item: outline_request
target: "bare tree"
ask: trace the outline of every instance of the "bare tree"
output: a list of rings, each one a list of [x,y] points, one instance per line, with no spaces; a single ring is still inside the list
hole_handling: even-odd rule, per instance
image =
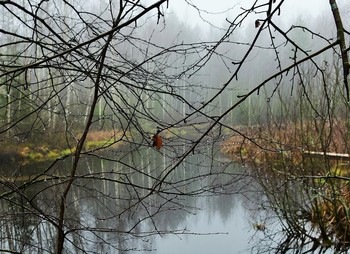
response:
[[[83,6],[79,2],[67,1],[58,2],[32,1],[19,3],[10,1],[1,2],[2,13],[6,13],[13,24],[2,29],[4,60],[1,66],[2,91],[6,100],[2,100],[2,118],[1,133],[5,143],[10,146],[5,152],[19,164],[13,164],[13,173],[4,172],[2,200],[3,204],[4,224],[8,230],[2,241],[2,250],[16,252],[88,252],[90,243],[100,244],[107,252],[116,250],[125,251],[136,248],[126,241],[125,237],[144,238],[154,234],[181,233],[186,231],[160,226],[157,221],[165,211],[194,209],[190,205],[177,201],[183,195],[190,196],[213,192],[232,181],[233,177],[220,181],[218,175],[223,168],[214,173],[213,168],[188,175],[174,170],[185,160],[188,145],[200,143],[182,134],[184,126],[189,126],[187,132],[194,136],[203,131],[205,119],[215,119],[203,110],[198,110],[191,100],[199,100],[199,89],[189,85],[188,77],[193,76],[202,65],[208,51],[206,44],[201,42],[175,42],[177,35],[160,43],[157,33],[165,27],[165,13],[168,2],[164,0],[146,4],[140,1],[96,2],[85,2]],[[34,232],[32,237],[26,238],[20,229],[14,233],[15,223],[10,222],[16,217],[22,218],[21,228]],[[39,163],[41,169],[33,175],[25,173],[28,168]],[[137,158],[135,163],[135,153],[149,156],[148,160]],[[100,209],[91,211],[85,206],[90,203]],[[25,225],[25,215],[36,218]],[[152,150],[152,136],[159,141]],[[90,216],[94,215],[92,221],[83,221]],[[204,178],[209,184],[200,185]],[[98,248],[93,247],[92,252],[100,252]],[[152,225],[143,229],[145,222]],[[113,233],[117,240],[110,241]],[[97,165],[90,165],[92,161],[98,161]]]
[[[176,215],[172,211],[192,212],[191,202],[181,200],[181,196],[218,195],[237,192],[241,187],[238,183],[248,172],[231,172],[227,164],[217,160],[217,145],[226,134],[243,138],[238,149],[242,157],[243,145],[247,140],[267,153],[291,150],[284,141],[274,136],[274,132],[287,126],[291,116],[300,114],[288,107],[286,94],[293,93],[299,110],[310,110],[308,122],[314,113],[325,121],[315,121],[321,150],[325,153],[330,146],[336,109],[335,99],[339,96],[348,99],[348,48],[346,44],[347,32],[335,1],[328,2],[334,21],[335,37],[315,30],[307,25],[292,24],[290,28],[285,29],[279,19],[285,1],[256,1],[237,7],[237,16],[227,19],[222,29],[211,23],[218,33],[215,38],[196,38],[195,31],[187,27],[185,39],[171,30],[180,21],[171,19],[168,9],[172,2],[167,0],[143,1],[63,1],[0,1],[1,22],[0,107],[0,137],[13,168],[12,172],[3,172],[1,202],[5,234],[0,245],[4,252],[72,252],[126,251],[136,248],[135,239],[144,239],[155,234],[178,234],[187,232],[162,224],[164,214]],[[244,129],[232,122],[243,117],[232,117],[237,111],[248,112],[248,124],[267,129],[267,134]],[[308,48],[292,36],[295,31],[301,31],[314,39],[313,48]],[[212,161],[208,166],[190,158],[200,153]],[[275,174],[272,162],[258,178],[262,180],[268,171],[268,179]],[[336,73],[324,66],[331,58],[338,68]],[[206,12],[188,0],[189,6],[202,14]],[[34,167],[35,174],[28,175],[24,171]],[[246,37],[240,29],[248,24]],[[317,98],[321,93],[324,99],[319,105]],[[337,76],[335,84],[331,84],[333,74]],[[315,86],[320,90],[320,94],[313,94]],[[250,59],[258,54],[256,64]],[[309,77],[316,77],[318,82],[311,82]],[[296,150],[300,144],[292,144]],[[251,109],[254,104],[260,109]],[[32,218],[26,222],[25,216]]]
[[[242,137],[234,136],[226,145],[225,150],[249,165],[254,169],[253,173],[264,190],[262,200],[267,197],[267,201],[261,205],[270,211],[265,223],[256,228],[264,232],[265,238],[254,250],[259,253],[284,253],[288,251],[295,253],[309,253],[326,251],[345,252],[349,249],[347,232],[348,224],[348,215],[343,212],[348,210],[347,200],[348,194],[347,156],[348,138],[345,134],[348,128],[343,114],[348,111],[348,48],[345,37],[349,35],[343,25],[339,9],[335,1],[329,1],[329,21],[333,26],[333,30],[329,34],[308,24],[294,24],[285,30],[274,21],[274,17],[280,13],[284,1],[267,1],[265,7],[258,5],[252,9],[258,13],[266,13],[266,18],[256,19],[255,25],[260,33],[266,32],[270,41],[270,49],[274,54],[277,71],[256,85],[251,92],[241,96],[242,102],[254,93],[259,93],[267,102],[266,118],[260,120],[254,128],[244,129]],[[309,44],[292,37],[294,32],[299,30],[311,37],[314,43],[305,48]],[[280,226],[274,227],[277,218]],[[288,51],[289,59],[282,53]]]

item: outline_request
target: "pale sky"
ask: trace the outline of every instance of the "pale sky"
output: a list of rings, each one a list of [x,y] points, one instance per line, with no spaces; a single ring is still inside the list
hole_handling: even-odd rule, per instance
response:
[[[205,18],[212,22],[214,22],[218,25],[223,24],[226,17],[231,17],[232,20],[236,13],[241,12],[240,7],[243,6],[248,8],[252,2],[252,0],[188,0],[198,7],[211,13],[222,13],[220,14],[203,14]],[[285,0],[281,13],[285,19],[285,17],[291,18],[301,16],[308,18],[312,18],[318,15],[322,11],[327,11],[329,8],[329,0]],[[186,21],[186,23],[199,24],[203,24],[203,21],[199,17],[198,12],[193,8],[188,6],[188,4],[183,0],[170,0],[169,2],[170,10],[172,10],[178,15],[180,19]],[[233,8],[229,12],[225,11],[229,9],[229,8]]]

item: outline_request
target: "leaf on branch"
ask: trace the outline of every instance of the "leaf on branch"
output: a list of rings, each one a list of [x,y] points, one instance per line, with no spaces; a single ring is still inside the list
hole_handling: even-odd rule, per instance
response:
[[[255,28],[258,28],[260,25],[260,21],[257,19],[255,22]]]
[[[159,135],[157,134],[153,136],[153,147],[155,147],[158,151],[163,145],[162,137]]]

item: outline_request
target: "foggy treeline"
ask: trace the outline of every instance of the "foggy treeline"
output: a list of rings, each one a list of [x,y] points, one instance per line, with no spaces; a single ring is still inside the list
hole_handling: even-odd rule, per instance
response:
[[[22,0],[18,1],[0,1],[0,203],[2,231],[0,249],[13,253],[95,253],[114,250],[122,253],[141,248],[137,240],[141,240],[147,250],[153,249],[147,242],[150,235],[185,234],[186,230],[175,229],[181,219],[177,211],[191,215],[196,210],[194,198],[204,196],[226,196],[239,193],[246,185],[258,193],[255,201],[268,200],[280,201],[277,196],[269,196],[268,187],[288,186],[283,190],[290,195],[289,180],[301,179],[294,176],[295,162],[290,155],[293,151],[316,150],[326,153],[331,149],[342,152],[348,148],[348,50],[348,4],[331,0],[329,8],[311,18],[300,13],[291,16],[282,6],[287,0],[246,1],[234,3],[222,23],[205,20],[204,14],[209,14],[189,1],[184,1],[199,14],[196,21],[183,18],[172,10],[173,0],[133,1]],[[335,123],[342,134],[341,145],[332,141]],[[311,172],[309,176],[327,176],[332,165],[325,160],[329,171]],[[232,168],[232,157],[223,159],[220,151],[239,157]],[[250,172],[243,158],[258,159],[249,163]],[[319,191],[319,182],[313,182],[314,190]],[[168,213],[175,217],[173,221],[167,220]],[[282,211],[271,205],[272,212]],[[250,157],[253,149],[260,151]],[[293,162],[291,167],[284,158]],[[314,199],[307,195],[307,202]]]
[[[186,122],[205,122],[205,114],[215,117],[237,102],[237,96],[245,94],[275,73],[278,69],[293,63],[295,55],[303,55],[316,50],[327,44],[327,38],[335,38],[335,30],[325,24],[332,22],[331,16],[320,13],[313,21],[301,15],[286,20],[283,15],[278,17],[276,22],[288,30],[287,34],[297,45],[301,44],[301,49],[295,50],[294,45],[278,35],[272,46],[267,30],[258,40],[236,79],[231,81],[225,90],[211,102],[211,99],[229,79],[236,68],[235,63],[242,57],[254,38],[257,29],[254,25],[254,16],[232,35],[223,30],[229,26],[228,22],[217,25],[223,29],[209,28],[205,26],[188,26],[170,11],[167,18],[157,22],[157,13],[151,14],[117,34],[107,58],[108,63],[104,75],[105,85],[100,88],[101,94],[95,112],[96,121],[95,128],[119,128],[119,124],[126,124],[128,118],[135,114],[134,118],[143,119],[142,123],[155,130],[154,118],[165,128],[175,122],[185,124],[181,120],[204,104],[203,114],[197,114]],[[91,39],[109,29],[108,19],[110,15],[107,2],[85,2],[83,6],[77,5],[87,12],[79,17],[75,6],[62,1],[54,4],[42,2],[36,14],[45,20],[45,25],[39,23],[25,11],[15,6],[5,5],[2,9],[2,27],[6,27],[6,32],[1,35],[2,71],[14,70],[21,66],[29,66],[41,59],[62,53],[62,57],[51,60],[27,69],[23,68],[8,75],[2,75],[1,100],[2,133],[22,138],[40,133],[82,128],[87,115],[93,82],[87,72],[95,73],[96,61],[92,56],[102,50],[105,39],[100,39],[87,44],[75,52],[64,53],[65,51]],[[268,120],[270,111],[279,111],[280,98],[272,95],[277,92],[291,102],[298,93],[300,79],[290,70],[285,78],[277,77],[240,105],[226,117],[225,122],[231,125],[241,125],[261,123]],[[337,74],[337,61],[331,52],[321,55],[320,60],[329,73],[329,78]],[[309,64],[304,64],[300,68],[311,77],[310,82],[318,83],[317,70]],[[23,1],[23,9],[33,9],[35,5]],[[126,114],[121,117],[115,117],[121,110]],[[217,41],[222,38],[222,42],[218,46]],[[306,25],[313,33],[305,30]],[[138,105],[141,98],[143,105]],[[275,49],[278,53],[276,60]],[[34,39],[40,43],[33,43]]]

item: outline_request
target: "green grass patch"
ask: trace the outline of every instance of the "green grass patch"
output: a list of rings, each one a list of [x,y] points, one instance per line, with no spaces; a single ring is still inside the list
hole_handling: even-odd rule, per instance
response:
[[[41,139],[43,143],[33,143],[21,144],[17,146],[17,150],[12,151],[13,154],[18,154],[22,158],[24,163],[43,162],[48,161],[52,161],[63,157],[72,155],[76,149],[76,143],[69,144],[70,148],[66,148],[69,146],[66,144],[59,144],[53,141],[57,139],[57,137],[50,139]],[[123,144],[123,141],[120,140],[124,132],[106,131],[91,131],[87,136],[84,146],[83,151],[87,151],[94,150],[116,148]],[[52,143],[49,142],[51,139]]]

